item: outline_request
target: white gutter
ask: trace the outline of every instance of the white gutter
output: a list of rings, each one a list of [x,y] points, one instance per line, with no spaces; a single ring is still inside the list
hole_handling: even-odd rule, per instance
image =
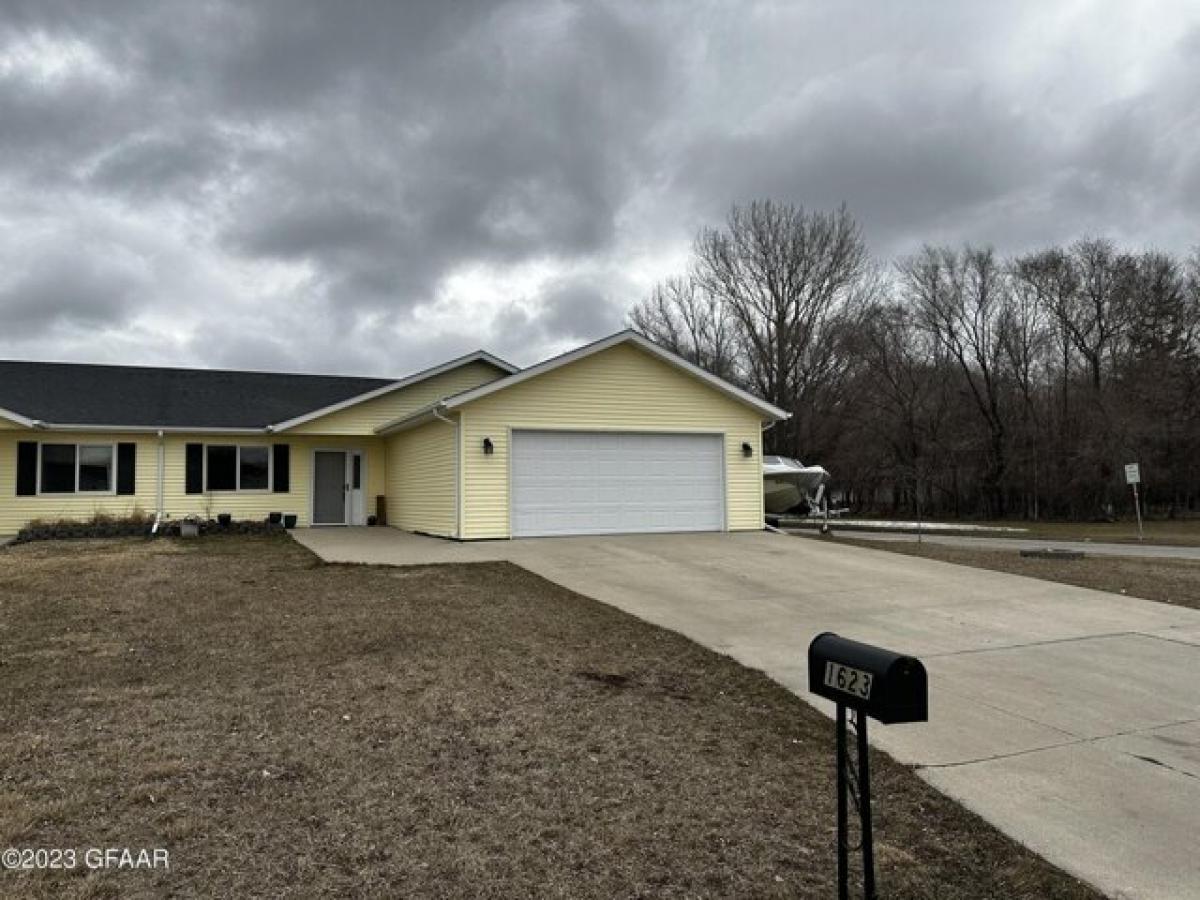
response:
[[[164,481],[165,477],[165,453],[164,432],[161,428],[158,432],[157,457],[157,485],[156,518],[152,533],[156,533],[165,514]]]
[[[157,426],[97,424],[83,424],[49,423],[37,421],[33,427],[45,430],[84,432],[146,433],[150,434],[171,433],[203,434],[208,433],[252,435],[259,435],[269,433],[266,428],[242,428],[195,426],[173,426],[167,427]]]
[[[5,418],[17,424],[32,428],[37,426],[37,422],[19,414],[4,408],[0,408],[0,418]]]
[[[415,427],[435,418],[435,409],[445,409],[445,398],[427,405],[401,418],[376,427],[374,433],[383,436],[392,434]]]

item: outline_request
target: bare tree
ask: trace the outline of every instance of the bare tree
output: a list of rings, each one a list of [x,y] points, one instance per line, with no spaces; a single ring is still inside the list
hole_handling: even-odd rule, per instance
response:
[[[1026,492],[1027,511],[1036,521],[1040,516],[1040,507],[1042,404],[1042,388],[1046,380],[1049,351],[1053,337],[1048,321],[1057,287],[1054,267],[1043,268],[1018,261],[1010,265],[1011,285],[1000,318],[1000,339],[1009,370],[1018,388],[1021,399],[1021,444],[1026,456],[1027,487]]]
[[[1005,260],[988,249],[931,247],[897,263],[891,278],[883,278],[867,255],[861,233],[844,209],[825,214],[765,201],[734,208],[723,226],[700,231],[688,275],[662,283],[629,314],[632,326],[687,358],[793,412],[793,420],[766,433],[771,448],[824,464],[834,472],[841,489],[869,508],[921,506],[931,512],[1080,516],[1113,515],[1128,499],[1121,480],[1121,462],[1142,462],[1145,501],[1173,516],[1200,513],[1200,248],[1188,259],[1154,251],[1130,253],[1103,239],[1088,239]]]
[[[630,326],[671,351],[720,377],[733,381],[740,379],[737,368],[738,352],[734,323],[725,304],[703,289],[689,276],[670,278],[656,286],[649,297],[633,307],[629,314]]]
[[[1007,467],[1007,427],[1002,388],[1004,350],[1000,335],[1001,318],[1007,305],[1009,288],[1005,275],[992,250],[967,247],[961,253],[948,248],[925,247],[921,253],[900,263],[899,270],[917,322],[954,360],[974,405],[987,428],[989,453],[984,479],[994,513],[1003,514],[1006,509],[1002,484]]]
[[[951,400],[939,368],[939,349],[914,322],[910,308],[893,302],[874,303],[857,330],[852,349],[865,363],[855,390],[854,413],[862,439],[874,445],[885,458],[893,495],[893,507],[901,505],[901,486],[912,485],[914,505],[931,496],[936,488],[934,473],[948,465],[942,431],[950,424],[948,410]]]
[[[1105,364],[1114,354],[1117,344],[1126,334],[1132,310],[1130,291],[1137,264],[1129,254],[1119,254],[1111,242],[1103,239],[1086,239],[1073,244],[1069,256],[1077,285],[1075,292],[1061,295],[1055,313],[1062,327],[1088,368],[1092,385],[1097,390],[1101,389]]]
[[[869,271],[869,260],[861,231],[844,207],[833,213],[806,212],[802,207],[760,200],[747,207],[734,206],[723,229],[703,228],[695,243],[695,276],[698,285],[727,309],[737,328],[745,377],[750,387],[773,403],[794,413],[792,420],[771,432],[771,439],[792,454],[808,456],[816,427],[837,405],[849,362],[840,345]]]

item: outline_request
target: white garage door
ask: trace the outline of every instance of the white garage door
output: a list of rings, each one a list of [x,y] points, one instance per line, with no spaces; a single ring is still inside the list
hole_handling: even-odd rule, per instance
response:
[[[716,435],[530,431],[514,431],[511,462],[512,528],[514,537],[555,535],[723,530],[724,521],[723,438]]]

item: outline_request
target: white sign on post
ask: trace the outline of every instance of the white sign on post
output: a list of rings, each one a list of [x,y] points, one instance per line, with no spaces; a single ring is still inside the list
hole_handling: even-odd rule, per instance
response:
[[[1139,541],[1144,539],[1140,502],[1138,492],[1138,486],[1141,482],[1140,475],[1140,467],[1138,463],[1125,464],[1125,473],[1127,484],[1131,487],[1133,498],[1133,502],[1137,518],[1138,530],[1138,537]]]

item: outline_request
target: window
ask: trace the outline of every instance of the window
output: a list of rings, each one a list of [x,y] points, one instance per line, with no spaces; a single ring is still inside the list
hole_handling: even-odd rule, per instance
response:
[[[107,492],[113,490],[113,448],[108,445],[80,445],[78,452],[78,491],[83,492]]]
[[[208,491],[265,491],[270,489],[270,448],[266,446],[208,445],[206,449],[206,486]]]
[[[239,489],[244,490],[267,490],[269,486],[269,452],[267,446],[248,446],[239,448]]]
[[[207,489],[211,491],[235,491],[237,487],[237,467],[236,462],[237,446],[207,446]]]
[[[41,474],[40,489],[41,493],[74,493],[76,488],[76,447],[72,444],[42,444],[41,449]]]
[[[115,450],[113,444],[61,444],[45,443],[40,445],[39,492],[43,494],[98,493],[112,493],[114,489]]]

